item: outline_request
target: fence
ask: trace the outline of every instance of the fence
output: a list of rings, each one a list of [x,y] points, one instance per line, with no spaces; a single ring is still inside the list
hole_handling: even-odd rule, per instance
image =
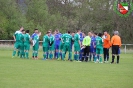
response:
[[[0,45],[13,45],[14,44],[14,40],[0,40]],[[125,55],[127,52],[127,46],[133,46],[133,44],[122,44],[122,47],[124,50]],[[40,45],[42,45],[42,41],[40,41]],[[133,49],[133,47],[129,47],[132,49]]]

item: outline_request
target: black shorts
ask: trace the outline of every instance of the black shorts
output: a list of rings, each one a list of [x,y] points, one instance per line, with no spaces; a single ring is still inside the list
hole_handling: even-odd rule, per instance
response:
[[[119,45],[112,45],[112,54],[119,54]]]
[[[90,46],[86,46],[84,49],[84,54],[82,55],[86,56],[87,55],[88,56],[90,52]]]

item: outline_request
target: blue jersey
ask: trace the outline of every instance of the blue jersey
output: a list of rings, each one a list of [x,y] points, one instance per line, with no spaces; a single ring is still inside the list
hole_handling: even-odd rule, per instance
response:
[[[56,45],[60,45],[61,39],[62,34],[60,33],[56,34],[55,35],[55,43]]]
[[[94,37],[91,37],[91,46],[93,49],[95,45],[96,47],[96,37],[92,36]]]
[[[80,35],[80,41],[82,44],[84,37],[82,33],[78,34]]]
[[[34,33],[33,33],[31,37],[33,40],[34,38],[34,37],[38,34]]]

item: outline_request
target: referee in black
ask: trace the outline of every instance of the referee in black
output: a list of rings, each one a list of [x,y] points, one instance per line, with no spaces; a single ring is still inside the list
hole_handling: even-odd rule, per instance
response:
[[[84,58],[87,63],[89,57],[90,51],[91,37],[90,39],[91,32],[89,32],[88,35],[89,36],[86,36],[83,40],[83,44],[82,42],[84,49],[84,51],[81,61],[84,61]]]
[[[112,51],[112,60],[111,64],[115,63],[114,62],[115,56],[117,56],[117,62],[116,62],[118,65],[120,57],[118,53],[119,51],[120,46],[121,48],[121,38],[118,36],[119,32],[118,31],[114,31],[114,35],[111,39]]]

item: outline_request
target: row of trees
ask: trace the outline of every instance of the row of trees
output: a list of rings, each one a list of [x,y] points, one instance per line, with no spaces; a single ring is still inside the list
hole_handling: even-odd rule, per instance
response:
[[[85,33],[89,31],[92,31],[101,32],[104,30],[108,30],[111,36],[114,30],[118,30],[119,31],[122,38],[123,43],[132,43],[133,41],[132,36],[133,38],[133,27],[132,22],[133,24],[133,17],[131,13],[128,17],[121,17],[117,15],[114,11],[114,4],[117,0],[0,0],[0,9],[1,7],[0,16],[0,39],[12,39],[12,34],[22,26],[26,29],[29,29],[31,33],[33,32],[34,28],[38,28],[42,33],[43,36],[46,32],[46,31],[50,29],[54,30],[58,28],[61,32],[65,32],[67,30],[71,30],[76,31],[76,28],[81,28]]]

